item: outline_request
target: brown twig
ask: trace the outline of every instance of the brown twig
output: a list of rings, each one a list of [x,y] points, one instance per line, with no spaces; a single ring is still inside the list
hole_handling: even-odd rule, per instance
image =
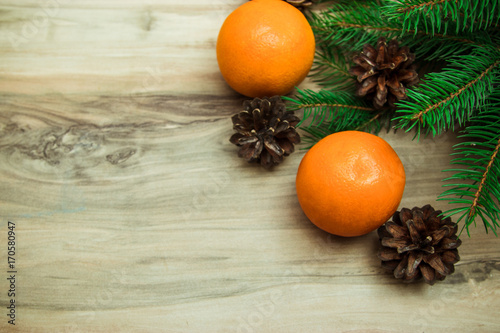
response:
[[[484,173],[483,174],[478,189],[475,194],[473,202],[471,206],[471,209],[468,215],[469,219],[473,217],[479,204],[478,201],[484,186],[490,170],[500,149],[500,137],[498,141],[498,142],[487,166]]]
[[[376,120],[383,114],[388,111],[386,110],[382,110],[384,111],[379,112],[373,117],[369,120],[361,125],[355,128],[354,130],[359,130],[364,127],[366,127],[371,123]]]
[[[456,0],[452,1],[448,0],[439,0],[435,1],[428,1],[428,2],[404,8],[400,8],[396,11],[401,12],[407,12],[415,9],[424,7],[429,6],[432,8],[433,6],[446,2],[459,2]]]
[[[369,111],[374,111],[374,109],[372,108],[359,106],[343,104],[334,104],[322,103],[318,103],[316,104],[305,104],[299,105],[299,108],[308,108],[325,107],[338,108],[342,107],[355,109]]]

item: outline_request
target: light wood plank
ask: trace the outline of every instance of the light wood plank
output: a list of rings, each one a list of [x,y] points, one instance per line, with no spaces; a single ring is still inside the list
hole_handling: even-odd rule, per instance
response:
[[[461,258],[453,275],[437,285],[403,285],[382,271],[376,255],[378,241],[375,233],[352,239],[331,236],[314,227],[303,214],[296,199],[294,184],[296,171],[305,150],[299,149],[271,172],[249,165],[237,157],[235,148],[228,140],[233,131],[230,116],[238,111],[244,98],[229,89],[218,72],[214,49],[217,32],[224,18],[242,1],[93,1],[63,1],[53,16],[29,41],[14,49],[6,34],[20,34],[45,2],[8,0],[0,4],[0,230],[1,268],[0,300],[3,310],[0,331],[27,332],[439,332],[446,330],[474,332],[499,332],[500,322],[496,315],[500,290],[499,239],[477,227],[460,247]],[[449,207],[435,199],[442,191],[443,169],[448,168],[452,147],[457,141],[453,133],[413,142],[411,133],[380,133],[394,147],[405,165],[408,180],[401,207],[421,206],[430,203],[440,210]],[[17,246],[17,326],[7,326],[6,233],[8,220],[16,222]],[[301,87],[315,87],[308,80]]]

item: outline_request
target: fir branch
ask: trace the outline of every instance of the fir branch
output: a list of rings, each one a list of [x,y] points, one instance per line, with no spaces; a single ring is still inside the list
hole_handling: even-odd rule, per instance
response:
[[[419,22],[423,26],[410,30],[405,30],[399,21],[389,19],[390,11],[383,9],[385,8],[373,3],[369,4],[356,2],[342,2],[330,5],[328,10],[318,13],[312,13],[309,20],[319,45],[324,44],[328,47],[339,47],[346,52],[358,51],[366,44],[375,44],[380,35],[387,39],[398,38],[416,54],[417,58],[423,58],[427,60],[444,59],[457,54],[467,53],[475,47],[491,44],[490,36],[484,32],[478,32],[474,33],[464,32],[459,35],[426,32],[423,27],[426,23]],[[451,22],[450,27],[455,25]]]
[[[336,48],[324,47],[320,45],[317,50],[313,66],[310,75],[313,81],[314,82],[321,86],[328,87],[328,90],[348,90],[353,91],[355,86],[355,77],[348,72],[351,65],[347,58],[342,51]]]
[[[452,24],[455,33],[467,31],[472,32],[498,26],[500,15],[500,11],[497,0],[460,1],[458,0],[410,0],[404,1],[385,0],[384,7],[390,17],[402,23],[403,27],[403,31],[416,33],[422,26],[427,33],[434,34],[440,32],[447,35]]]
[[[391,121],[390,114],[392,114],[391,109],[387,109],[383,109],[378,111],[374,116],[357,127],[353,130],[359,131],[364,130],[362,131],[373,132],[378,133],[384,125],[382,123],[383,120],[388,131],[391,127]]]
[[[336,92],[321,90],[317,92],[310,90],[299,90],[298,88],[296,98],[282,97],[286,100],[290,102],[287,107],[291,110],[303,109],[303,116],[298,126],[303,130],[311,135],[312,141],[316,141],[330,134],[341,131],[348,130],[353,130],[362,128],[369,131],[379,131],[381,127],[378,117],[374,118],[374,109],[367,104],[364,100],[351,93],[344,91],[336,91]]]
[[[481,108],[485,99],[491,92],[493,88],[493,81],[500,73],[500,53],[493,50],[479,49],[475,53],[450,59],[450,65],[444,68],[441,72],[427,74],[420,85],[407,91],[408,100],[399,102],[396,119],[398,128],[406,128],[407,132],[416,127],[418,137],[423,129],[435,135],[449,129],[454,129],[455,125],[462,125],[469,120],[473,112]]]
[[[322,43],[326,43],[328,47],[335,46],[341,47],[344,51],[360,50],[365,43],[373,44],[377,41],[378,37],[382,35],[388,39],[399,35],[402,31],[398,24],[386,24],[381,18],[380,7],[375,4],[367,4],[356,2],[341,2],[333,4],[325,11],[318,14],[312,13],[310,20],[311,26],[316,37]]]
[[[498,199],[500,195],[500,186],[499,182],[500,172],[500,90],[498,90],[495,97],[490,99],[488,110],[481,113],[473,118],[470,125],[466,127],[465,132],[462,136],[467,141],[454,146],[455,153],[453,155],[460,156],[452,160],[451,164],[463,166],[459,168],[446,170],[456,172],[453,176],[446,178],[445,181],[454,181],[458,183],[446,184],[445,187],[454,187],[445,191],[440,195],[438,200],[444,200],[454,204],[460,204],[460,207],[448,210],[442,214],[449,216],[456,214],[461,214],[456,223],[465,220],[464,227],[469,235],[469,226],[473,224],[476,218],[481,218],[486,231],[491,230],[495,233],[500,221],[500,205]]]
[[[481,80],[492,70],[500,64],[500,60],[497,61],[484,70],[478,77],[471,81],[467,83],[467,84],[451,94],[445,99],[427,107],[426,109],[421,111],[417,114],[412,117],[413,120],[418,120],[422,122],[422,118],[429,112],[437,108],[453,99],[458,97],[468,89],[469,89],[476,84]]]

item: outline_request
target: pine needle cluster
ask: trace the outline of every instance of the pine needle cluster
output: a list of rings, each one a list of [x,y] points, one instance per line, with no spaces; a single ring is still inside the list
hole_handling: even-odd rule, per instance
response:
[[[437,136],[446,131],[456,131],[464,141],[455,147],[451,162],[453,175],[445,180],[446,189],[438,198],[459,207],[444,212],[446,216],[457,215],[457,222],[463,222],[466,230],[479,219],[488,231],[496,232],[500,222],[500,82],[500,0],[397,0],[359,1],[339,0],[327,2],[325,8],[305,13],[316,35],[318,50],[310,77],[322,88],[318,91],[298,90],[294,98],[287,98],[289,108],[294,110],[303,109],[304,114],[300,127],[309,134],[309,138],[314,142],[332,133],[345,130],[361,130],[377,133],[383,128],[392,128],[414,133],[416,139],[423,135]],[[355,77],[349,74],[349,68],[353,66],[352,56],[360,52],[365,44],[375,45],[379,37],[398,40],[401,45],[408,46],[416,56],[421,79],[419,84],[407,89],[407,99],[397,103],[395,109],[374,110],[369,103],[355,94]]]

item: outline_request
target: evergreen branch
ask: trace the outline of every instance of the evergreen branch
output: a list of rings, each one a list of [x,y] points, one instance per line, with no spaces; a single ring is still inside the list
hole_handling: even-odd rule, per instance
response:
[[[403,2],[397,1],[387,1],[384,7],[387,11],[390,18],[402,23],[402,29],[403,31],[416,33],[419,30],[420,22],[424,22],[424,28],[426,33],[430,32],[433,36],[438,31],[442,31],[446,33],[448,25],[448,21],[443,18],[450,16],[455,19],[458,15],[459,9],[457,5],[458,0],[435,0],[431,1],[413,0]],[[445,14],[442,14],[446,7],[447,10]],[[442,24],[445,27],[442,29]]]
[[[469,82],[464,86],[459,89],[455,92],[451,93],[447,98],[427,107],[426,109],[421,111],[417,114],[411,117],[414,120],[418,120],[421,122],[423,122],[422,118],[429,112],[452,100],[456,98],[476,84],[481,80],[492,70],[500,64],[500,59],[493,63],[487,68],[476,78],[472,81]]]
[[[362,4],[357,2],[340,3],[330,5],[329,10],[317,14],[313,12],[309,20],[312,28],[320,44],[324,44],[328,47],[339,47],[346,52],[359,51],[366,44],[376,44],[377,39],[382,36],[388,39],[397,38],[405,41],[401,44],[409,46],[418,58],[426,58],[426,60],[441,59],[447,58],[453,55],[467,53],[475,47],[491,44],[490,36],[483,32],[470,33],[464,32],[459,35],[432,33],[421,27],[409,30],[405,30],[398,20],[391,20],[381,6],[374,4]]]
[[[381,20],[381,14],[379,6],[375,4],[363,4],[356,2],[347,3],[341,2],[330,5],[329,9],[318,14],[313,13],[310,19],[311,26],[320,43],[326,43],[327,47],[334,46],[339,46],[345,51],[360,50],[365,43],[373,44],[377,41],[378,37],[382,35],[389,39],[398,35],[402,32],[398,24],[392,24]]]
[[[473,204],[472,202],[471,210],[468,215],[468,219],[469,218],[476,215],[476,212],[479,206],[479,200],[485,188],[486,179],[487,179],[489,174],[493,168],[492,168],[494,163],[496,160],[498,152],[500,148],[500,137],[491,156],[485,171],[484,172],[481,178],[481,181],[477,190],[475,194]]]
[[[453,129],[456,123],[462,125],[469,120],[473,112],[480,110],[487,95],[491,94],[493,87],[493,82],[500,74],[500,55],[498,51],[482,49],[477,49],[477,52],[459,57],[452,58],[449,65],[438,73],[431,73],[425,76],[420,85],[407,91],[408,100],[398,103],[397,117],[393,120],[399,121],[396,127],[409,129],[417,128],[417,137],[421,130],[425,128],[427,133],[432,132],[433,136],[444,130]]]
[[[285,97],[282,98],[292,103],[287,106],[290,110],[303,109],[303,116],[298,126],[303,130],[311,135],[313,141],[317,141],[330,134],[341,131],[363,128],[370,131],[379,131],[381,126],[378,118],[373,118],[374,109],[367,104],[364,100],[351,93],[344,91],[336,91],[336,92],[321,90],[317,92],[310,90],[302,90],[298,89],[296,99]]]
[[[433,34],[440,32],[447,34],[451,26],[456,33],[467,31],[472,32],[498,26],[500,17],[500,12],[497,0],[462,1],[456,0],[410,0],[404,1],[385,0],[384,9],[390,18],[402,22],[403,30],[407,32],[415,32],[423,26],[426,32]]]
[[[465,132],[461,137],[468,141],[454,146],[455,153],[452,155],[459,155],[459,157],[452,160],[451,164],[464,166],[463,168],[444,170],[445,171],[455,171],[454,175],[445,179],[445,181],[457,181],[457,183],[443,185],[452,188],[445,191],[440,195],[438,200],[444,200],[450,203],[460,204],[461,207],[448,210],[442,214],[449,216],[460,213],[457,223],[464,220],[464,226],[469,234],[469,226],[473,224],[476,218],[481,218],[486,231],[491,230],[495,233],[500,221],[500,205],[498,199],[500,195],[500,185],[498,181],[500,174],[500,90],[496,90],[495,97],[489,99],[487,110],[474,117],[470,125],[466,127]]]
[[[391,113],[392,115],[391,109],[382,109],[373,116],[372,118],[358,126],[359,127],[354,128],[354,130],[359,131],[363,130],[369,132],[375,132],[375,133],[379,132],[382,127],[383,127],[381,122],[385,116],[386,120],[386,124],[385,127],[389,130],[391,127]]]
[[[345,55],[338,49],[319,46],[316,54],[314,63],[310,74],[313,78],[313,81],[322,86],[328,87],[328,90],[353,90],[355,86],[355,77],[349,73],[350,64],[349,64]]]

